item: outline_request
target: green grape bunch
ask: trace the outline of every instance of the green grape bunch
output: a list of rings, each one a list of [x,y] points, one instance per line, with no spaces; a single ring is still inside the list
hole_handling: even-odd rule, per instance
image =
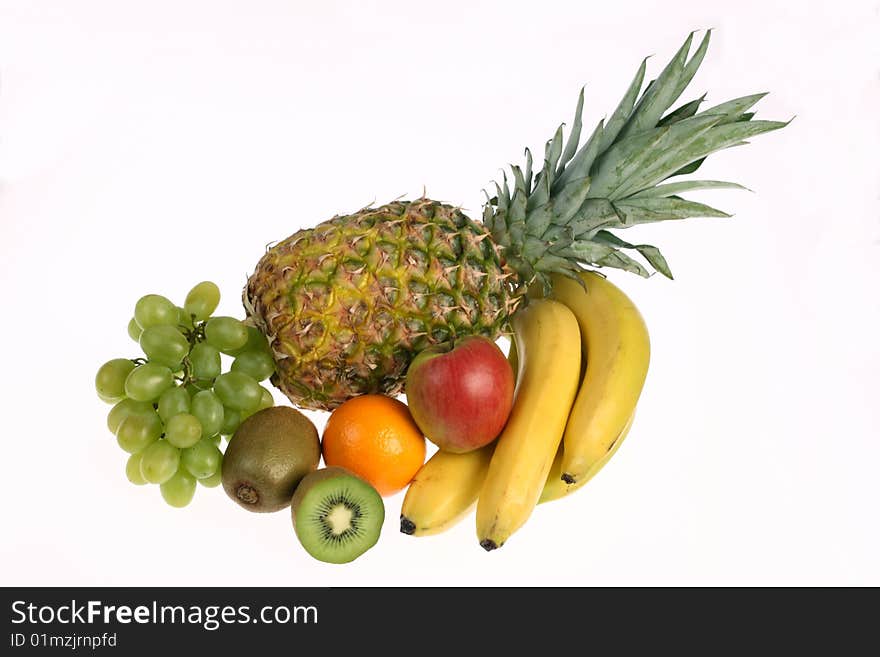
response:
[[[98,398],[112,406],[107,418],[107,426],[114,435],[120,448],[129,455],[125,467],[126,478],[135,485],[157,484],[165,501],[173,507],[185,507],[192,501],[198,483],[210,488],[220,485],[223,456],[221,437],[229,438],[244,419],[257,411],[275,405],[271,392],[260,384],[274,374],[275,366],[266,339],[260,331],[233,317],[212,316],[219,304],[220,292],[217,284],[205,280],[189,290],[182,308],[158,293],[145,295],[136,302],[133,316],[128,324],[128,334],[141,348],[143,357],[110,359],[100,367],[94,380]],[[224,356],[231,358],[231,365],[224,371]]]

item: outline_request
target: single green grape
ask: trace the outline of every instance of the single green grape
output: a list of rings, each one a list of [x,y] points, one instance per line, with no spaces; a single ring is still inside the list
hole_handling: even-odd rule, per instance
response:
[[[204,281],[199,283],[190,290],[186,296],[184,307],[188,315],[194,315],[197,321],[206,321],[216,309],[220,300],[220,291],[217,285],[210,281]]]
[[[190,349],[189,360],[191,367],[191,374],[196,379],[213,381],[221,372],[221,356],[219,351],[215,347],[203,342],[199,342]]]
[[[240,348],[236,350],[228,352],[228,355],[235,357],[246,351],[260,351],[265,352],[271,355],[271,350],[268,342],[264,334],[258,328],[251,326],[247,326],[247,331],[248,337],[246,343]]]
[[[240,371],[250,376],[257,381],[262,381],[269,378],[275,371],[275,364],[271,355],[265,351],[243,351],[234,360],[231,366],[231,371]]]
[[[139,344],[150,361],[166,366],[175,371],[179,366],[188,353],[190,348],[188,340],[176,327],[167,325],[160,325],[144,329],[139,340]]]
[[[140,467],[143,452],[141,451],[130,455],[126,463],[125,472],[128,479],[132,484],[140,486],[148,483],[144,478],[141,472]]]
[[[171,507],[181,508],[187,506],[193,499],[196,487],[196,479],[188,472],[184,468],[180,468],[168,479],[160,485],[160,491],[163,498]]]
[[[140,336],[143,330],[137,323],[137,322],[133,316],[128,324],[127,330],[129,337],[136,342],[139,342]]]
[[[163,296],[155,294],[149,294],[140,298],[137,302],[135,308],[134,317],[138,325],[143,329],[160,325],[176,325],[178,320],[177,307],[169,300]]]
[[[109,431],[115,435],[121,422],[130,415],[139,414],[148,414],[154,412],[153,404],[146,402],[140,402],[126,398],[116,404],[109,412],[107,418],[107,424]]]
[[[190,331],[194,329],[193,317],[182,307],[178,306],[177,311],[178,315],[177,324],[179,328],[183,328]]]
[[[157,400],[162,393],[174,384],[172,371],[168,367],[152,362],[148,362],[134,368],[128,375],[125,381],[125,394],[133,400],[147,402]]]
[[[190,447],[195,444],[201,439],[202,433],[202,426],[198,419],[194,415],[187,413],[180,413],[170,418],[165,426],[165,438],[174,446],[180,448],[185,448]]]
[[[158,414],[153,410],[149,413],[128,415],[119,425],[116,434],[118,445],[125,451],[131,454],[139,452],[157,440],[161,436],[163,429],[163,424]]]
[[[190,448],[182,450],[181,455],[181,463],[184,468],[197,479],[205,478],[212,475],[219,469],[223,454],[210,438],[204,438]]]
[[[226,436],[230,436],[234,434],[241,422],[241,412],[236,409],[224,406],[224,419],[220,430],[220,434]]]
[[[214,391],[221,400],[224,406],[234,408],[240,411],[254,410],[259,406],[262,396],[261,387],[253,378],[241,372],[232,371],[220,375],[214,382]]]
[[[167,423],[171,417],[181,413],[190,413],[191,401],[190,395],[184,387],[180,386],[172,386],[161,394],[158,400],[158,412],[163,422]]]
[[[125,381],[127,376],[135,367],[135,363],[128,359],[118,358],[104,363],[97,372],[95,379],[95,385],[97,393],[100,399],[105,402],[115,404],[125,398]]]
[[[160,439],[151,444],[142,452],[140,466],[142,476],[148,483],[161,484],[169,480],[178,471],[180,460],[180,450],[172,445],[166,439]]]
[[[241,420],[244,420],[261,410],[274,406],[274,399],[270,391],[264,387],[260,385],[261,393],[260,403],[255,408],[241,411]]]
[[[246,344],[248,335],[246,326],[240,321],[232,317],[218,316],[208,319],[205,323],[205,338],[207,343],[224,353],[237,350]]]
[[[199,421],[202,427],[202,435],[206,437],[210,437],[218,434],[223,425],[224,415],[224,407],[222,402],[214,392],[209,390],[197,392],[192,398],[191,405],[191,412]]]
[[[272,407],[275,405],[275,401],[271,391],[264,387],[265,386],[260,386],[261,390],[261,398],[260,403],[258,406],[258,410],[263,410],[263,409]]]
[[[212,488],[216,487],[221,483],[222,479],[222,465],[215,473],[206,478],[201,479],[197,480],[199,484],[208,488]]]

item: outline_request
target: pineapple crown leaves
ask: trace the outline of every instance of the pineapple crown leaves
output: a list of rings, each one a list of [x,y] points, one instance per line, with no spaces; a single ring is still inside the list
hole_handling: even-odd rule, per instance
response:
[[[708,30],[690,58],[693,31],[661,73],[642,90],[648,59],[643,60],[621,101],[608,119],[600,120],[586,141],[581,142],[584,89],[580,91],[572,127],[565,141],[561,124],[545,147],[542,169],[534,173],[532,152],[525,150],[525,167],[510,165],[511,182],[505,172],[483,207],[483,221],[496,243],[503,247],[506,260],[527,285],[539,280],[547,289],[551,272],[574,276],[585,266],[617,268],[648,277],[650,270],[623,251],[636,252],[656,271],[671,279],[671,271],[661,252],[655,246],[625,242],[611,231],[641,224],[694,217],[730,217],[726,212],[680,197],[683,192],[708,189],[747,189],[737,183],[709,180],[663,181],[695,172],[710,153],[747,143],[750,137],[784,127],[788,122],[753,120],[754,113],[747,111],[766,94],[761,93],[737,98],[699,112],[706,94],[670,110],[697,72],[707,50],[712,30]]]

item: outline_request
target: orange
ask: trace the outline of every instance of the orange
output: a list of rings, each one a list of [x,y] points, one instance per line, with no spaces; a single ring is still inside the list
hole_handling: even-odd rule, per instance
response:
[[[346,468],[366,480],[383,496],[391,495],[403,489],[411,480],[424,462],[426,454],[425,438],[413,419],[406,404],[387,396],[372,394],[355,397],[345,402],[332,412],[327,422],[322,439],[322,451],[326,465]]]

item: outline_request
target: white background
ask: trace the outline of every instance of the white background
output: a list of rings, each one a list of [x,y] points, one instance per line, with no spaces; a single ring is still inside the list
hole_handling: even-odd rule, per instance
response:
[[[880,296],[878,4],[874,2],[473,2],[62,2],[1,0],[0,5],[0,271],[2,278],[2,525],[0,585],[880,585],[878,398]],[[387,522],[379,545],[351,565],[331,566],[312,560],[298,545],[287,514],[247,515],[218,490],[201,489],[185,511],[166,507],[156,487],[134,488],[123,477],[124,456],[105,427],[106,406],[93,395],[93,372],[109,357],[138,355],[125,330],[136,298],[151,291],[181,300],[192,283],[211,278],[225,293],[219,312],[243,316],[237,294],[267,243],[340,212],[423,192],[479,214],[482,189],[529,145],[539,151],[560,121],[570,121],[579,87],[587,82],[585,121],[589,126],[614,107],[644,55],[655,75],[691,29],[716,28],[704,66],[682,100],[707,92],[710,104],[758,91],[773,92],[758,105],[759,118],[796,119],[787,129],[755,138],[752,145],[712,156],[699,177],[736,180],[755,192],[722,191],[692,195],[737,215],[638,228],[625,235],[662,246],[677,280],[611,275],[641,306],[652,333],[653,359],[633,433],[608,468],[578,495],[537,509],[528,524],[501,549],[488,555],[477,546],[472,516],[445,535],[417,540],[396,530],[402,494],[386,499]]]

